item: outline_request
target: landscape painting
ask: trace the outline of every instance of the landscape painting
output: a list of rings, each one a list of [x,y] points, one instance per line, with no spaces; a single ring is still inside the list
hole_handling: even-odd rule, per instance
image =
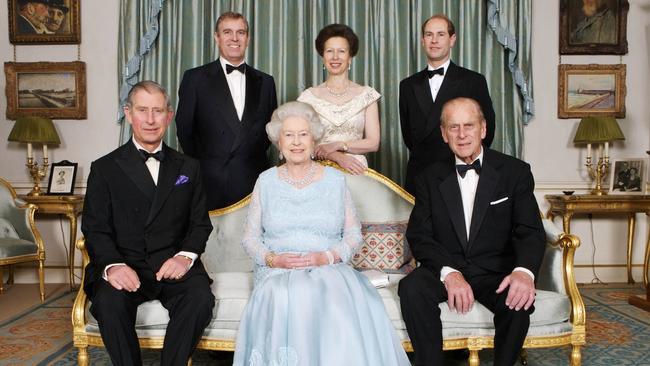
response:
[[[85,64],[81,62],[61,62],[55,63],[49,62],[21,63],[5,62],[7,106],[7,119],[14,119],[19,116],[28,115],[37,115],[57,119],[85,119],[87,114],[86,99],[86,85]]]
[[[560,64],[559,70],[558,118],[578,118],[598,115],[613,116],[619,118],[625,117],[625,65],[572,65]]]

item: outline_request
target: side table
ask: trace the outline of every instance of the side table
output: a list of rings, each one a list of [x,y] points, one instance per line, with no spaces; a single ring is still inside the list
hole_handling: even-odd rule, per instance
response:
[[[627,214],[628,218],[627,247],[627,283],[634,283],[632,275],[632,254],[634,237],[635,219],[635,213],[644,213],[650,216],[650,195],[546,195],[545,199],[551,204],[546,216],[552,220],[556,216],[562,216],[563,222],[563,229],[566,233],[570,233],[570,222],[573,215],[579,214],[583,215],[590,214]],[[650,232],[646,244],[643,269],[643,282],[646,287],[648,286],[648,268],[650,256]]]
[[[47,195],[33,196],[23,195],[19,195],[18,198],[37,206],[36,215],[63,215],[69,219],[70,239],[68,259],[69,261],[69,278],[71,290],[75,288],[74,270],[75,246],[77,231],[77,217],[81,215],[83,209],[84,195],[67,195],[63,196]]]

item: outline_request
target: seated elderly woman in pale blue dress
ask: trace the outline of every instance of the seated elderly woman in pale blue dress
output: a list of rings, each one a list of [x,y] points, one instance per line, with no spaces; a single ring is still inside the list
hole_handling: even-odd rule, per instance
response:
[[[323,127],[316,112],[307,103],[291,102],[277,108],[267,127],[269,138],[287,161],[283,165],[269,169],[260,175],[253,191],[242,245],[255,262],[255,287],[241,319],[233,365],[323,366],[330,365],[381,366],[410,365],[377,291],[365,277],[346,264],[361,243],[360,224],[342,172],[313,162],[314,147],[323,134]]]

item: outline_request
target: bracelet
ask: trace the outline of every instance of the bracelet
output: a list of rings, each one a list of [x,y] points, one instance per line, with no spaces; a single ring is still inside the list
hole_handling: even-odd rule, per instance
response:
[[[266,266],[270,268],[273,268],[273,264],[274,260],[277,255],[273,252],[271,251],[266,255],[265,260]]]
[[[331,251],[327,250],[326,252],[325,250],[326,257],[327,255],[329,265],[335,264],[334,263],[334,257]]]
[[[349,148],[348,147],[346,143],[344,141],[342,144],[341,151],[343,152],[347,152]]]

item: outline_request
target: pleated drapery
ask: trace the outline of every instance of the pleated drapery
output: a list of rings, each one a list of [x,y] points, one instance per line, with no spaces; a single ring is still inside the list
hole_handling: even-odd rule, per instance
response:
[[[174,106],[177,102],[177,91],[184,71],[215,60],[218,56],[213,36],[215,23],[219,15],[226,11],[240,12],[249,20],[250,41],[245,62],[275,77],[279,104],[295,100],[302,90],[323,82],[326,74],[314,46],[314,41],[319,30],[329,23],[344,23],[353,28],[360,40],[359,52],[353,61],[350,78],[357,83],[372,86],[382,94],[379,104],[382,136],[379,152],[368,155],[370,167],[398,182],[403,182],[408,152],[403,143],[400,128],[398,103],[399,81],[426,67],[426,57],[422,49],[420,28],[423,21],[434,14],[445,13],[456,24],[457,40],[452,53],[454,63],[485,74],[496,113],[496,133],[492,148],[516,156],[521,156],[524,116],[523,99],[510,70],[514,63],[522,72],[530,98],[532,89],[530,44],[531,34],[531,0],[511,1],[489,1],[497,4],[493,21],[498,20],[501,32],[506,31],[516,38],[516,60],[509,62],[509,54],[487,22],[488,1],[482,0],[167,0],[162,3],[159,19],[159,32],[155,43],[148,53],[142,57],[138,80],[150,79],[159,82],[169,91]],[[121,0],[119,47],[118,76],[121,84],[127,61],[139,52],[141,39],[147,31],[153,4],[163,0]],[[172,123],[164,140],[171,146],[178,147],[175,127]],[[123,123],[120,140],[127,141],[131,133],[128,123]]]

